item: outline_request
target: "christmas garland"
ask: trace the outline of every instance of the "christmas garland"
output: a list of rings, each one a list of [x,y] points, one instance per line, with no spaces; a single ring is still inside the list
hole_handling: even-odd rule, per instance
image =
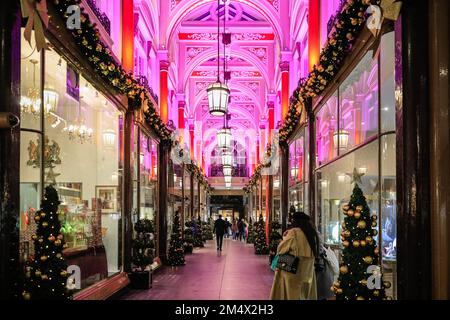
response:
[[[96,24],[91,22],[88,14],[84,13],[84,8],[79,7],[81,11],[80,18],[81,28],[72,30],[71,32],[79,49],[85,55],[95,71],[110,85],[120,93],[126,95],[128,99],[129,106],[135,109],[141,107],[143,101],[147,106],[145,114],[147,123],[162,140],[170,140],[171,132],[159,116],[150,98],[151,94],[150,90],[144,85],[139,82],[132,74],[125,71],[121,64],[116,61],[107,45],[100,40],[100,31],[96,28]],[[53,1],[58,13],[64,21],[69,17],[67,13],[67,8],[72,5],[78,5],[82,2],[79,0],[57,0]]]
[[[328,84],[332,81],[339,70],[342,66],[344,59],[352,49],[355,40],[361,31],[368,16],[365,12],[370,5],[379,5],[382,0],[347,0],[338,12],[332,29],[328,37],[328,41],[320,54],[319,63],[313,67],[313,69],[306,78],[300,80],[297,88],[290,99],[290,105],[288,114],[279,133],[280,142],[285,142],[297,127],[300,121],[304,106],[308,100],[318,96],[323,92]]]

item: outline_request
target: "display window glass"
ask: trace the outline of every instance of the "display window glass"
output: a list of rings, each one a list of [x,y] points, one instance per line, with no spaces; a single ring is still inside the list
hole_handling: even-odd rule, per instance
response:
[[[381,130],[383,133],[388,132],[395,131],[396,127],[395,117],[396,107],[395,109],[396,100],[395,93],[400,91],[395,88],[395,71],[396,67],[395,60],[395,32],[390,32],[381,36],[380,51],[380,89],[381,121]]]
[[[184,193],[184,219],[183,224],[191,219],[191,200],[192,202],[191,195],[191,174],[185,167],[184,170],[184,179],[183,183]]]
[[[379,210],[378,189],[379,174],[378,167],[378,141],[375,141],[316,171],[316,177],[317,211],[319,214],[319,229],[322,234],[325,243],[331,245],[340,245],[340,239],[341,225],[343,222],[344,216],[342,210],[342,206],[348,203],[352,194],[354,183],[353,184],[355,170],[361,176],[357,183],[363,191],[372,214],[378,215]]]
[[[337,141],[339,145],[334,147],[339,149],[339,154],[344,154],[350,149],[363,143],[378,134],[378,114],[379,110],[378,91],[378,56],[374,55],[373,51],[368,51],[355,68],[342,84],[339,88],[339,135]]]
[[[338,154],[338,141],[340,137],[338,130],[338,93],[336,91],[321,108],[317,115],[316,120],[317,166],[320,166],[335,158]]]
[[[174,215],[177,210],[180,214],[180,222],[183,218],[182,214],[183,212],[183,165],[175,164],[169,159],[168,172],[168,192],[167,215],[166,217],[167,221],[167,226],[168,230],[167,235],[167,248],[169,248],[170,242],[170,238],[172,233],[173,221]]]
[[[155,223],[156,221],[157,200],[158,188],[158,174],[157,170],[158,164],[158,145],[157,141],[149,137],[141,132],[140,139],[140,171],[139,169],[140,177],[140,219],[149,219]]]
[[[120,165],[120,148],[122,137],[122,114],[113,103],[90,83],[76,70],[70,67],[62,57],[51,48],[44,53],[45,66],[42,82],[43,108],[39,110],[44,127],[33,126],[30,119],[24,121],[29,124],[22,129],[21,158],[21,182],[22,208],[27,214],[21,233],[22,245],[28,256],[33,254],[33,242],[31,238],[35,222],[30,220],[30,212],[39,210],[42,186],[53,185],[58,192],[60,198],[59,215],[66,246],[63,252],[68,265],[77,265],[81,270],[81,289],[85,288],[121,271],[122,263],[121,245],[122,241],[122,169]],[[25,76],[22,80],[22,88],[30,88],[30,76]],[[29,67],[29,59],[22,59],[22,69],[26,74]],[[43,167],[39,165],[42,139],[44,152]],[[38,129],[35,133],[27,132],[29,128]],[[34,115],[24,113],[24,120]]]
[[[388,296],[397,297],[397,245],[396,241],[397,229],[396,223],[397,219],[396,208],[397,208],[396,193],[396,169],[395,165],[396,153],[396,134],[390,134],[381,137],[381,205],[380,238],[380,247],[382,255],[382,263],[384,278],[393,285],[388,290]]]
[[[302,128],[296,137],[292,142],[289,149],[294,153],[290,153],[289,166],[290,185],[289,190],[289,204],[290,210],[301,211],[309,214],[308,209],[306,192],[307,192],[308,179],[307,178],[309,169],[308,142],[308,126]]]
[[[280,170],[278,170],[277,174],[274,175],[272,179],[273,183],[273,194],[272,192],[273,198],[273,221],[277,221],[281,223],[282,222],[281,207],[281,179]]]

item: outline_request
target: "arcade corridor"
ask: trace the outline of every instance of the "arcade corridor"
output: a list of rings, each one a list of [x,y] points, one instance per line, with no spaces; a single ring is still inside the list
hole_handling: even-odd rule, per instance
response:
[[[120,298],[130,300],[250,300],[268,300],[273,280],[273,273],[268,266],[267,256],[256,256],[252,245],[229,239],[224,239],[223,253],[219,256],[215,248],[215,242],[209,240],[203,249],[194,249],[194,255],[186,255],[186,266],[180,267],[166,267],[155,275],[152,289],[144,291],[134,290]]]

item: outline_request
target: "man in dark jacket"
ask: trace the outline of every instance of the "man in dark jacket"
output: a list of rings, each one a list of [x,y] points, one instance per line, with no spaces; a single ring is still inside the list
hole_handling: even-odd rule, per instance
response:
[[[222,247],[223,239],[227,226],[225,221],[223,220],[221,215],[219,215],[219,218],[215,221],[214,226],[213,233],[217,234],[216,235],[217,248],[218,252],[219,250],[222,251]]]

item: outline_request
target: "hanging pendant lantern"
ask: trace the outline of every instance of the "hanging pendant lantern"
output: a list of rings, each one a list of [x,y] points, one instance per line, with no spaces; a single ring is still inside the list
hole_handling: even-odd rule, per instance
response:
[[[232,176],[232,167],[230,166],[224,166],[223,168],[223,172],[224,176]]]
[[[230,91],[227,85],[222,83],[219,80],[208,87],[207,91],[209,104],[209,111],[211,115],[216,116],[222,116],[227,113],[228,107],[228,102]]]
[[[222,164],[223,166],[232,167],[233,160],[233,156],[231,152],[229,151],[223,151],[222,156]]]

